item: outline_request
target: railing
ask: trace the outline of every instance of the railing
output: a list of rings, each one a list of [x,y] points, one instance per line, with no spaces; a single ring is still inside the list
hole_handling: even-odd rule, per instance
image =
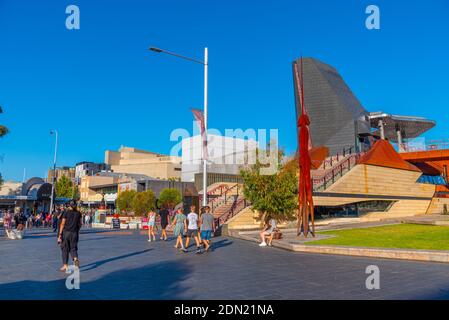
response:
[[[241,199],[234,202],[229,210],[220,216],[215,219],[215,223],[217,229],[218,228],[223,224],[247,207],[251,205],[250,204],[245,198],[241,198]]]
[[[239,196],[239,186],[240,185],[236,184],[225,191],[221,196],[214,198],[211,199],[208,203],[209,206],[211,206],[212,210],[222,205],[227,204],[229,199],[231,199],[235,200],[235,198]],[[237,188],[237,192],[236,195],[233,195],[229,194],[234,188]]]
[[[324,160],[321,166],[323,168],[321,169],[326,169],[326,167],[333,167],[335,164],[335,162],[339,162],[347,156],[352,154],[355,149],[353,146],[346,148],[344,148],[343,147],[342,154],[337,153],[335,156],[328,157],[330,158],[325,160]]]
[[[334,183],[346,173],[354,167],[358,162],[358,161],[363,154],[352,154],[344,161],[327,172],[321,177],[316,178],[316,177],[312,178],[313,190],[316,191],[320,190],[324,190],[328,187]]]
[[[222,185],[217,186],[212,189],[208,191],[207,190],[207,195],[212,195],[216,193],[216,191],[220,191],[220,196],[224,195],[223,194],[223,190],[226,189],[224,192],[227,192],[230,188],[229,186],[225,184],[220,184]],[[202,202],[203,196],[203,194],[200,194],[199,197],[199,201]]]
[[[449,138],[445,139],[433,140],[426,140],[423,138],[416,138],[414,139],[410,139],[407,141],[402,143],[400,152],[413,152],[426,151],[441,150],[445,150],[449,149]]]

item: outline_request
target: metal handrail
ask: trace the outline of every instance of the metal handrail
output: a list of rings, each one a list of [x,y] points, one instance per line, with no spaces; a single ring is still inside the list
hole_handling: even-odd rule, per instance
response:
[[[344,174],[350,170],[357,164],[360,157],[361,157],[362,153],[357,154],[353,154],[349,156],[346,160],[333,168],[328,172],[325,173],[322,177],[318,178],[313,178],[312,181],[313,189],[316,190],[320,189],[322,186],[325,189],[332,184],[339,178],[341,178]]]
[[[250,204],[245,198],[241,198],[241,199],[234,202],[229,210],[221,215],[215,219],[217,229],[219,227],[247,207],[251,205]]]
[[[208,191],[206,191],[207,196],[208,195],[211,195],[215,193],[218,189],[221,189],[221,196],[223,193],[223,189],[226,188],[227,190],[225,192],[228,190],[229,190],[229,186],[225,184],[221,184]],[[200,194],[199,197],[200,203],[204,194]]]

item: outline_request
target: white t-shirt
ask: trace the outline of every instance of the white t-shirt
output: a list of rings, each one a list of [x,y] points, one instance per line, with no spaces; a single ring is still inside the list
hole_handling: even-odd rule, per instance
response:
[[[198,229],[198,225],[197,223],[198,219],[198,215],[194,212],[190,212],[187,217],[188,223],[188,229],[192,230],[196,230]]]

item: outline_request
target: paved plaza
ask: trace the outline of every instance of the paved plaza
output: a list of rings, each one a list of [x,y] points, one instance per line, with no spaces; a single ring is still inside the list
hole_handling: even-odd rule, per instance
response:
[[[255,243],[233,238],[219,237],[214,239],[214,252],[196,255],[192,246],[189,253],[179,253],[173,247],[174,241],[147,243],[146,236],[137,231],[116,231],[83,229],[80,239],[81,285],[79,290],[67,290],[65,286],[66,275],[57,271],[61,265],[59,248],[52,230],[41,229],[28,232],[24,240],[6,240],[0,230],[0,299],[444,299],[449,298],[449,264],[391,260],[328,255],[298,253],[270,247],[260,248]],[[367,265],[377,265],[380,269],[380,290],[367,290],[365,286]]]

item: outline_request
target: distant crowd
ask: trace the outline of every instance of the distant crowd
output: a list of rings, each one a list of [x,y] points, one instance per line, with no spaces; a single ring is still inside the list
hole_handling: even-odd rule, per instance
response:
[[[64,205],[57,206],[53,214],[42,211],[32,212],[28,210],[26,211],[21,210],[16,212],[12,210],[0,210],[0,216],[3,220],[3,225],[5,230],[10,230],[15,229],[19,231],[36,228],[53,228],[53,232],[57,232],[59,226],[61,221],[61,217],[63,213],[68,207]],[[87,227],[91,226],[94,214],[93,210],[88,210],[82,213],[83,224]]]

